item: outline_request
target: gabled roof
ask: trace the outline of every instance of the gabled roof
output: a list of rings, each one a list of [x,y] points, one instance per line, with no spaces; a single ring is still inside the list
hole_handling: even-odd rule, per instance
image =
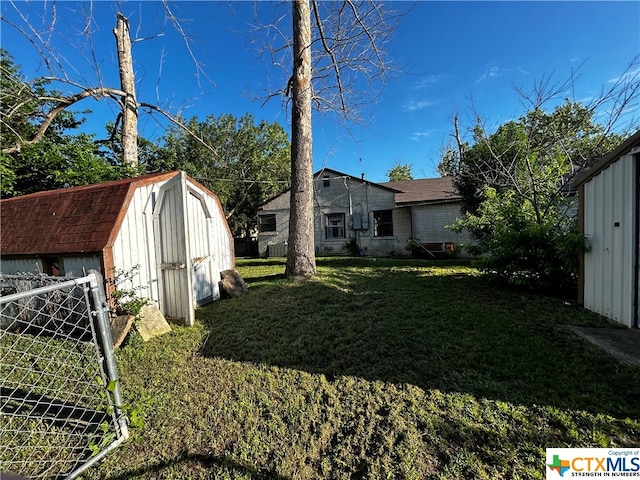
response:
[[[421,205],[437,203],[445,203],[461,201],[462,197],[456,193],[453,183],[453,177],[446,177],[376,183],[365,179],[356,177],[328,168],[324,168],[314,173],[314,179],[319,179],[328,174],[331,178],[347,178],[351,180],[364,183],[393,192],[395,195],[395,204],[398,206]],[[267,204],[282,195],[288,194],[290,188],[284,192],[271,198],[258,207],[259,212]]]
[[[618,147],[595,163],[592,167],[577,176],[572,182],[573,186],[577,188],[588,181],[617,160],[622,156],[631,151],[635,148],[640,146],[640,130],[638,130]]]
[[[353,181],[369,184],[395,193],[399,193],[399,190],[397,190],[387,184],[371,182],[363,178],[357,177],[328,168],[323,168],[320,170],[316,171],[313,175],[314,180],[320,179],[327,175],[331,178],[347,178]],[[266,205],[283,195],[289,195],[291,189],[289,189],[268,199],[258,206],[258,211],[262,211]]]
[[[395,196],[395,201],[397,205],[414,205],[453,202],[460,201],[462,197],[456,193],[455,187],[453,185],[453,177],[442,177],[440,178],[434,178],[386,182],[378,185],[389,187],[399,191]]]
[[[113,241],[123,219],[132,195],[136,188],[173,177],[180,172],[152,174],[103,183],[34,193],[0,201],[0,254],[11,255],[77,253],[99,253]]]
[[[324,168],[314,173],[314,179],[322,178],[326,175],[332,176],[332,178],[338,177],[339,178],[347,178],[354,181],[358,182],[365,183],[379,187],[383,189],[395,192],[400,192],[393,187],[388,184],[394,182],[380,183],[372,182],[365,179],[357,177],[347,174],[328,168]]]

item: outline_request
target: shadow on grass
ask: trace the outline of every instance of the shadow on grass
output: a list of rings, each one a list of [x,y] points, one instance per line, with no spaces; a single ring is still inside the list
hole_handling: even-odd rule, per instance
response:
[[[202,354],[212,356],[302,370],[331,378],[346,375],[394,383],[409,383],[426,390],[469,393],[479,397],[527,405],[546,405],[633,417],[640,415],[640,371],[626,366],[568,332],[564,324],[599,324],[599,319],[557,299],[494,288],[470,269],[452,264],[430,265],[413,262],[344,262],[329,263],[330,268],[320,268],[317,276],[302,284],[281,280],[263,283],[242,298],[216,303],[198,313],[211,330]]]
[[[286,278],[284,273],[278,273],[274,274],[269,274],[260,276],[256,276],[249,278],[245,279],[248,284],[255,284],[261,282],[267,282],[277,280],[281,280]]]
[[[245,260],[241,262],[243,266],[250,267],[257,267],[280,266],[285,266],[285,259],[255,259],[253,260]]]
[[[199,469],[206,470],[207,478],[214,478],[215,472],[224,472],[233,475],[249,475],[251,479],[260,480],[272,479],[275,480],[286,480],[289,478],[271,472],[260,469],[260,470],[240,464],[226,456],[220,457],[198,454],[191,454],[184,452],[174,458],[113,475],[105,477],[106,480],[123,480],[143,476],[159,476],[163,474],[170,474],[171,469],[179,469],[189,465],[193,471]]]

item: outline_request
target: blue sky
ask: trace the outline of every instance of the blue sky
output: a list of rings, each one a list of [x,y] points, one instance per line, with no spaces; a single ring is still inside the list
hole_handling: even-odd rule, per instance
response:
[[[578,71],[576,85],[559,96],[589,101],[618,77],[640,51],[640,2],[420,2],[391,2],[389,7],[405,13],[387,48],[390,60],[403,70],[391,79],[377,102],[366,113],[368,124],[347,130],[331,116],[314,115],[314,168],[328,167],[374,181],[386,181],[386,172],[396,164],[411,164],[415,178],[438,176],[436,169],[442,146],[450,141],[452,114],[459,113],[463,129],[471,126],[472,106],[492,127],[523,115],[525,109],[513,86],[529,91],[545,77],[559,84]],[[269,84],[280,86],[287,77],[258,54],[265,38],[251,32],[254,25],[285,15],[284,26],[289,26],[289,5],[266,2],[180,1],[169,4],[190,39],[190,50],[202,67],[199,74],[181,36],[166,22],[163,5],[156,1],[137,2],[123,1],[118,3],[129,18],[134,37],[147,39],[135,43],[133,52],[138,88],[138,100],[153,103],[187,118],[251,113],[257,120],[278,121],[289,131],[289,116],[278,97],[265,103],[261,98]],[[50,2],[12,2],[41,32],[47,28],[55,6],[56,22],[49,38],[58,55],[70,64],[74,80],[87,86],[99,82],[91,63],[98,63],[103,85],[119,87],[112,30],[115,25],[116,2],[94,1],[91,25],[95,58],[88,55],[90,45],[81,33],[89,3]],[[28,78],[46,75],[33,44],[2,21],[1,40]],[[115,119],[115,106],[104,101],[85,100],[76,110],[90,109],[85,128],[103,136],[105,122]],[[141,134],[149,139],[161,136],[166,122],[159,116],[140,115]],[[11,3],[2,1],[2,15],[19,22]]]

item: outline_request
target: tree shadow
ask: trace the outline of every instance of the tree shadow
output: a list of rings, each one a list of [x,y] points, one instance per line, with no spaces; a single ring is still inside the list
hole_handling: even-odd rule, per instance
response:
[[[274,259],[272,260],[246,260],[241,263],[244,266],[252,267],[251,266],[255,267],[278,266],[285,266],[285,259]]]
[[[289,368],[325,375],[329,379],[346,375],[387,382],[413,384],[425,390],[468,393],[478,397],[525,405],[545,405],[632,417],[640,415],[640,373],[573,335],[558,324],[584,321],[587,314],[556,299],[486,286],[483,278],[463,274],[447,266],[423,268],[396,268],[390,264],[368,269],[349,268],[333,270],[320,281],[314,279],[302,284],[281,281],[263,284],[232,303],[212,305],[199,313],[211,332],[201,350],[204,355]],[[620,385],[625,385],[626,393],[621,395]]]

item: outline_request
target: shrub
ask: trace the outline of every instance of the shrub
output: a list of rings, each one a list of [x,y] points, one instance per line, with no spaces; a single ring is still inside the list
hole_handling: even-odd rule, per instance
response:
[[[360,256],[361,254],[361,249],[357,242],[356,238],[354,237],[350,237],[343,247],[344,250],[348,251],[350,255],[356,256]]]
[[[459,231],[466,227],[476,239],[476,243],[465,247],[473,254],[479,256],[479,267],[485,274],[497,277],[511,285],[537,289],[567,290],[575,288],[577,281],[579,256],[586,248],[585,236],[579,234],[575,222],[565,225],[561,216],[552,211],[543,219],[538,219],[529,204],[516,201],[514,195],[508,192],[499,194],[493,189],[487,188],[477,215],[467,214],[465,218],[457,222],[452,228]]]

